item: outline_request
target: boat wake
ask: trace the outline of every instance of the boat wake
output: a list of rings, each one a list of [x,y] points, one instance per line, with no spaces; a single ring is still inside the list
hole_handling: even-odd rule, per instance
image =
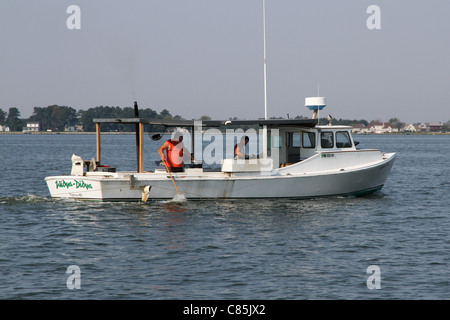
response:
[[[25,203],[36,203],[51,202],[52,200],[46,197],[28,194],[29,195],[16,197],[11,196],[7,197],[1,197],[0,200],[0,204],[4,204]]]

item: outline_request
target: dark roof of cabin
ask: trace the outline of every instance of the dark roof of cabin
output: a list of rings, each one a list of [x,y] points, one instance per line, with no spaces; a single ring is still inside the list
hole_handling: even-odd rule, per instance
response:
[[[210,127],[255,125],[273,127],[313,127],[317,125],[318,119],[274,119],[242,120],[207,120],[203,121],[197,120],[174,120],[154,119],[132,118],[97,118],[92,120],[96,123],[110,123],[133,124],[141,123],[145,124],[181,127],[192,127],[197,126]]]

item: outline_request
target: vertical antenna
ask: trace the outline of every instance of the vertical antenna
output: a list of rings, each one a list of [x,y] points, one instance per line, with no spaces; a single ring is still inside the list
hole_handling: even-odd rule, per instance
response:
[[[268,119],[267,106],[267,77],[266,72],[267,74],[266,44],[266,19],[265,4],[265,0],[263,0],[263,20],[264,50],[264,93],[265,113],[265,117],[266,121]],[[268,146],[267,127],[265,124],[263,127],[263,158],[266,159],[268,154],[267,152]]]
[[[317,125],[321,124],[319,123],[320,121],[319,113],[319,109],[318,107],[317,113],[317,117],[318,121]],[[317,97],[320,97],[320,86],[318,82],[318,92]]]
[[[263,0],[263,25],[264,45],[264,91],[265,115],[265,119],[268,119],[267,106],[267,67],[266,48],[266,21],[265,4],[265,0]]]

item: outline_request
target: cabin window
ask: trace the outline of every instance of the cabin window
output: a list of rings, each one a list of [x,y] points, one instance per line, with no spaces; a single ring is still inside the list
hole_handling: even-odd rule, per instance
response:
[[[336,146],[339,148],[348,148],[352,147],[352,144],[349,133],[346,131],[339,131],[337,132],[336,133]]]
[[[292,145],[293,147],[298,148],[300,147],[300,134],[298,133],[293,133],[292,138]]]
[[[302,144],[303,148],[315,148],[315,133],[311,132],[303,132],[302,135]]]
[[[271,138],[272,143],[271,147],[276,148],[281,148],[282,142],[282,137],[277,135],[271,136],[272,140]],[[262,145],[260,145],[261,151],[262,149]],[[262,139],[261,140],[262,142]]]
[[[334,132],[328,131],[324,132],[321,132],[321,147],[324,148],[333,148],[334,144],[333,133]]]

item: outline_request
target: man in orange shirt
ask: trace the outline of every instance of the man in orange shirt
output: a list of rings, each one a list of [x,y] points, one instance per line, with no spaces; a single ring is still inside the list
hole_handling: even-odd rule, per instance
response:
[[[166,141],[158,150],[162,161],[166,163],[167,168],[172,172],[184,172],[183,164],[183,160],[184,150],[191,155],[191,159],[193,159],[192,155],[185,147],[183,143],[183,136],[179,132],[175,132],[172,138]],[[165,155],[164,150],[167,154],[167,161]]]

